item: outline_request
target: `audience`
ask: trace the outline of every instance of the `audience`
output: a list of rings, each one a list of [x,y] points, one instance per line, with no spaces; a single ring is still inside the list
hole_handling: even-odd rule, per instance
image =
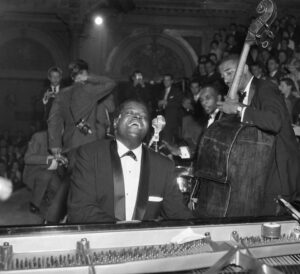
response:
[[[116,108],[127,99],[140,100],[150,108],[150,116],[154,116],[156,112],[165,116],[167,124],[162,134],[165,143],[172,153],[175,146],[177,153],[180,140],[185,140],[189,147],[196,148],[199,136],[210,123],[208,117],[209,109],[205,109],[206,101],[210,101],[207,94],[215,98],[226,95],[227,89],[217,69],[219,64],[223,58],[233,53],[239,54],[245,39],[245,26],[232,23],[227,29],[223,28],[213,33],[206,53],[199,56],[198,63],[190,80],[184,89],[178,87],[172,75],[166,73],[162,78],[162,89],[156,93],[156,86],[151,86],[145,79],[141,71],[135,70],[131,76],[130,83],[124,88],[117,88]],[[300,93],[299,89],[300,79],[300,30],[295,16],[285,16],[276,20],[272,26],[272,30],[276,36],[272,47],[262,49],[254,44],[250,50],[247,62],[251,69],[252,74],[257,78],[270,80],[278,85],[288,109],[292,123],[300,125]],[[23,186],[24,155],[31,137],[37,130],[33,127],[28,137],[21,130],[12,134],[8,131],[4,131],[0,137],[0,176],[12,180],[14,191]],[[45,108],[45,113],[47,117],[55,97],[62,98],[62,94],[58,94],[62,71],[57,67],[51,67],[48,72],[48,78],[52,84],[42,98]],[[73,76],[74,83],[69,89],[79,86],[88,79],[92,86],[103,84],[104,89],[112,90],[114,82],[107,78],[99,79],[88,74],[88,67],[75,64],[75,72]],[[49,120],[50,128],[50,144],[53,154],[59,154],[62,149],[62,128],[65,136],[68,131],[62,123],[58,128],[54,120],[57,108],[53,110]],[[104,122],[107,118],[107,110],[111,113],[114,109],[113,96],[109,95],[97,104],[99,117],[94,117],[98,122],[100,115]],[[89,118],[89,111],[77,115],[78,111],[74,115],[67,113],[67,120],[77,122],[83,117]],[[85,143],[80,141],[76,145],[65,142],[70,150]],[[86,138],[72,122],[72,130],[76,130],[80,138]],[[62,113],[68,109],[62,104],[58,110]],[[80,91],[76,102],[81,105]],[[62,101],[56,100],[54,107]],[[107,127],[103,121],[100,127]],[[101,138],[105,135],[102,129]],[[59,114],[58,119],[65,115]],[[207,123],[203,127],[203,120]],[[68,134],[67,139],[72,139]],[[54,90],[52,86],[58,86]],[[77,106],[75,103],[74,110]],[[99,107],[102,103],[103,107]]]

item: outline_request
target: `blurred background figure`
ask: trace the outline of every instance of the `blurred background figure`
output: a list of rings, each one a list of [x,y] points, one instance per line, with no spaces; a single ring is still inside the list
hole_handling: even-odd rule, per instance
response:
[[[42,103],[43,101],[44,111],[44,115],[43,113],[44,120],[46,123],[48,118],[49,114],[53,101],[60,90],[61,89],[62,71],[59,67],[54,66],[49,68],[47,75],[50,85],[47,89],[43,96]]]
[[[28,145],[28,148],[25,154],[25,165],[23,177],[24,183],[31,192],[31,198],[29,208],[31,212],[41,214],[43,218],[49,222],[58,222],[63,217],[65,212],[64,201],[57,198],[57,193],[61,192],[64,187],[64,173],[65,173],[63,165],[67,163],[63,159],[59,159],[50,154],[48,147],[48,137],[46,129],[45,131],[38,132],[33,135]]]
[[[162,132],[162,139],[166,141],[171,144],[176,143],[181,138],[180,134],[181,130],[183,112],[182,108],[183,92],[174,84],[174,80],[173,75],[169,74],[165,74],[163,78],[163,86],[158,97],[158,112],[165,117],[166,122],[166,126]]]

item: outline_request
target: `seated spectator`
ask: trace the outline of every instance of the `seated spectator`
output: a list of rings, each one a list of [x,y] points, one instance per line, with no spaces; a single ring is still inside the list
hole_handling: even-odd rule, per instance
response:
[[[227,88],[224,83],[223,79],[222,79],[220,74],[218,70],[217,69],[217,64],[211,60],[209,59],[208,59],[205,64],[205,67],[207,75],[203,84],[204,85],[212,85],[216,87],[220,92],[222,95],[226,95],[228,89]]]
[[[14,160],[11,165],[8,172],[8,177],[11,181],[13,185],[13,190],[16,190],[22,187],[23,183],[22,182],[22,171],[19,162],[16,160]]]
[[[194,78],[192,79],[197,79],[197,81],[201,84],[199,85],[203,84],[206,78],[207,72],[206,74],[205,64],[207,60],[208,59],[206,55],[200,55],[198,59],[198,64],[194,71],[192,77]]]
[[[260,62],[259,61],[259,50],[257,45],[252,45],[254,46],[251,46],[248,57],[247,63],[251,66],[252,64]]]
[[[1,159],[0,160],[0,177],[8,178],[7,165],[5,160]]]
[[[287,52],[285,50],[281,50],[279,51],[278,52],[278,58],[279,66],[279,70],[283,77],[284,76],[288,73],[287,67],[288,59]]]
[[[288,78],[283,78],[280,80],[279,89],[284,96],[285,101],[288,111],[290,115],[291,121],[293,120],[292,113],[292,111],[297,100],[297,99],[293,94],[296,90],[295,84],[294,83],[292,79]]]
[[[46,220],[48,215],[58,215],[55,213],[49,212],[51,209],[51,205],[55,195],[48,193],[57,193],[63,183],[64,170],[61,170],[60,164],[65,163],[63,158],[59,159],[54,158],[54,156],[49,153],[47,142],[48,138],[46,130],[34,134],[31,139],[28,145],[28,148],[25,155],[25,167],[23,175],[23,179],[25,184],[33,194],[30,201],[30,211],[33,213],[41,213]],[[46,203],[46,210],[42,209],[44,200]],[[59,221],[59,218],[55,220],[51,219],[52,222]]]
[[[266,79],[266,78],[263,71],[262,65],[258,62],[254,63],[253,62],[250,66],[250,69],[252,73],[254,76],[255,77],[259,79]]]
[[[208,53],[214,53],[216,55],[217,59],[217,60],[214,61],[217,63],[220,61],[221,61],[222,57],[222,51],[219,46],[219,42],[217,40],[213,40],[210,44],[210,52]]]
[[[287,64],[287,68],[288,72],[287,77],[292,79],[294,82],[296,87],[297,93],[294,95],[297,97],[299,97],[300,95],[299,89],[300,79],[300,60],[296,58],[294,58]]]
[[[216,64],[218,64],[218,59],[216,54],[214,53],[210,53],[207,55],[209,60],[210,60]]]
[[[143,75],[141,71],[135,70],[137,71],[134,71],[130,78],[129,82],[124,89],[125,90],[119,90],[118,93],[118,97],[120,98],[118,101],[118,105],[119,105],[125,101],[130,99],[142,101],[147,105],[150,111],[151,116],[151,118],[154,112],[155,100],[155,98],[151,85],[147,84],[145,80]]]
[[[274,82],[277,86],[279,83],[280,78],[284,75],[280,72],[279,67],[279,62],[277,58],[273,56],[274,57],[270,57],[267,63],[268,72],[267,79],[272,80],[270,81]]]
[[[269,58],[270,60],[271,55],[270,51],[266,48],[264,48],[260,50],[259,58],[259,62],[261,62],[265,69],[267,69],[268,63]]]
[[[5,161],[6,165],[8,160],[7,155],[7,148],[6,146],[2,146],[1,148],[0,146],[0,159],[4,161]]]
[[[227,45],[225,41],[225,36],[223,40],[223,37],[220,32],[221,31],[217,32],[216,32],[213,37],[213,41],[214,40],[218,41],[218,45],[222,53],[223,53],[223,52],[225,49]]]
[[[175,85],[173,75],[169,74],[165,74],[163,80],[163,87],[160,91],[158,98],[158,104],[159,114],[163,115],[166,121],[166,125],[162,132],[162,139],[170,143],[176,143],[181,137],[180,135],[181,129],[183,112],[182,107],[183,93],[178,86]]]
[[[230,34],[231,35],[228,35],[226,39],[227,45],[226,49],[229,53],[230,54],[239,54],[241,50],[241,49],[238,44],[234,35]]]
[[[295,49],[295,43],[290,37],[290,35],[287,29],[284,29],[282,32],[281,36],[281,40],[277,46],[277,50],[285,50],[289,53],[288,54],[290,58],[292,56]]]

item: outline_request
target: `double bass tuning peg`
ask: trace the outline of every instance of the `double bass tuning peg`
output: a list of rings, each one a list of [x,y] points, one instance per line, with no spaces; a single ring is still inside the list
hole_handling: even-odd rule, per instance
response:
[[[262,33],[261,35],[257,35],[256,38],[257,38],[257,42],[262,48],[266,48],[270,46],[269,45],[273,42],[275,36],[274,35],[272,31],[267,29],[265,29]]]

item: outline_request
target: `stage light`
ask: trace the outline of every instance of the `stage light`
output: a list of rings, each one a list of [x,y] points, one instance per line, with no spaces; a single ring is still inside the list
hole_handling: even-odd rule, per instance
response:
[[[94,23],[99,26],[100,25],[104,24],[103,23],[103,18],[100,16],[96,16],[94,20]]]

